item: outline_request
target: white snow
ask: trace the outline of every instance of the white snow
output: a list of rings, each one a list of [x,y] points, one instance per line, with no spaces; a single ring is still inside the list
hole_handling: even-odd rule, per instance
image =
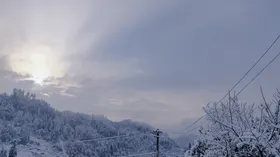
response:
[[[57,150],[53,149],[52,145],[47,142],[43,140],[32,137],[31,138],[31,142],[32,140],[33,144],[27,144],[26,146],[22,145],[18,145],[17,148],[18,157],[64,157],[62,153]],[[4,149],[5,148],[8,151],[10,147],[10,145],[5,145]]]

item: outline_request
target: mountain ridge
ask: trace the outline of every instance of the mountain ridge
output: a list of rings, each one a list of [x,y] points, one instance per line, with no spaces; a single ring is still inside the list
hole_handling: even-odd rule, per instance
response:
[[[57,148],[57,153],[62,153],[63,148],[60,143],[60,139],[64,144],[65,151],[69,157],[108,157],[150,152],[154,152],[156,149],[154,136],[146,133],[154,130],[150,125],[138,122],[134,122],[131,120],[125,120],[118,122],[111,121],[104,116],[101,118],[94,115],[89,115],[81,113],[77,113],[70,111],[58,111],[51,107],[46,101],[37,99],[35,95],[20,89],[14,89],[11,95],[5,93],[0,95],[0,111],[2,116],[0,118],[0,129],[1,133],[0,137],[2,144],[8,144],[13,140],[17,140],[18,145],[23,146],[29,145],[32,139],[39,139],[44,141]],[[167,151],[179,152],[180,147],[174,141],[169,138],[161,138],[160,145],[162,150]],[[87,142],[80,142],[84,140],[99,139],[115,136],[122,136],[124,135],[128,135],[120,138],[104,140],[94,140]]]

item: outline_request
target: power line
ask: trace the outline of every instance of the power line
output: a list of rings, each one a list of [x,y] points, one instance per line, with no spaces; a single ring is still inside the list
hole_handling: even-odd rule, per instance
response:
[[[97,141],[106,140],[118,138],[123,137],[133,136],[146,135],[144,134],[149,135],[150,132],[153,132],[151,131],[144,133],[136,133],[133,135],[134,134],[126,135],[114,136],[108,137],[98,138],[86,140],[77,141],[75,142],[70,142],[73,143],[88,142],[93,141]],[[126,157],[137,156],[150,155],[158,153],[156,152],[147,152],[149,153],[134,154],[127,155],[123,156],[117,156],[120,157]],[[64,145],[61,141],[62,147],[64,147]]]
[[[204,115],[202,116],[192,123],[193,124],[188,125],[185,129],[186,130],[194,125],[199,121],[207,115]]]
[[[260,61],[269,51],[277,41],[280,37],[280,33],[275,40],[273,42],[260,57],[251,67],[238,81],[225,95],[220,99],[222,100],[219,100],[217,104],[219,104],[228,94],[229,93],[245,78],[250,72]]]
[[[236,96],[237,96],[245,89],[260,75],[274,60],[275,62],[275,59],[280,55],[280,51],[265,67],[256,75],[255,76],[255,77],[250,80],[237,94]]]
[[[84,140],[72,142],[70,143],[77,143],[86,142],[97,141],[106,140],[119,138],[124,137],[134,136],[138,136],[143,135],[148,133],[136,133],[133,135],[134,134],[126,135],[113,136],[109,137],[97,138],[86,140]]]
[[[198,128],[202,126],[203,125],[200,125],[196,127],[189,131],[187,135],[192,133],[192,132],[197,130]],[[205,122],[204,121],[204,123],[205,123]]]
[[[198,126],[197,126],[191,130],[187,132],[170,132],[173,134],[184,135],[188,135],[189,134],[198,128],[202,126],[200,125]]]
[[[228,92],[219,100],[217,104],[219,104],[228,94],[230,92],[246,77],[250,72],[260,61],[269,51],[274,45],[278,40],[280,37],[280,33],[277,37],[272,43],[260,57],[251,67],[238,81],[229,91],[229,92]],[[237,96],[252,82],[269,66],[280,54],[280,51],[279,54],[274,57],[258,74],[247,84],[242,88],[240,92],[238,92]],[[206,116],[206,114],[200,117],[194,122],[185,128],[186,129],[190,128],[191,127],[197,123],[199,121]]]
[[[256,78],[268,67],[274,62],[277,58],[278,57],[280,56],[280,52],[264,67],[264,69],[263,67],[261,71],[259,71],[247,84],[235,95],[237,96],[241,94]],[[204,117],[207,115],[203,115],[190,125],[185,129],[187,129],[194,125],[195,124],[199,121]],[[227,94],[217,103],[217,104],[224,99]],[[230,89],[229,93],[231,91]],[[277,40],[279,37],[278,35],[278,37]]]
[[[158,136],[154,134],[147,134],[147,135],[155,137],[168,138],[170,138],[170,136],[166,135],[160,135]],[[171,133],[173,133],[172,131]],[[177,134],[179,134],[178,132]],[[181,134],[183,134],[182,132]],[[175,134],[176,134],[176,133],[175,132]]]

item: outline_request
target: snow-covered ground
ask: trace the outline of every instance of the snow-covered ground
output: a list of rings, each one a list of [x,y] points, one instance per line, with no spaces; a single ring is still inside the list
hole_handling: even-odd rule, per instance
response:
[[[31,138],[31,144],[23,145],[18,145],[17,148],[18,157],[64,157],[62,152],[56,149],[49,143],[43,140],[32,137]],[[5,148],[8,151],[10,147],[10,145],[6,145]]]

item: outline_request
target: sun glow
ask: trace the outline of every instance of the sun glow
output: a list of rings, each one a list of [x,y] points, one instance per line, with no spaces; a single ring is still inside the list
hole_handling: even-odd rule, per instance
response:
[[[31,77],[30,79],[34,81],[36,83],[40,85],[43,85],[44,80],[50,77],[50,70],[48,66],[48,64],[52,64],[47,62],[47,58],[46,54],[42,53],[39,53],[35,54],[31,54],[29,60],[28,59],[28,64],[25,65],[26,70],[28,70]]]
[[[10,64],[13,71],[27,76],[26,80],[30,80],[34,81],[35,84],[43,86],[44,85],[44,81],[50,77],[56,77],[60,75],[62,71],[59,71],[59,66],[57,58],[58,58],[55,54],[55,53],[50,47],[42,45],[27,45],[25,46],[24,46],[15,53],[12,54],[10,60]]]

